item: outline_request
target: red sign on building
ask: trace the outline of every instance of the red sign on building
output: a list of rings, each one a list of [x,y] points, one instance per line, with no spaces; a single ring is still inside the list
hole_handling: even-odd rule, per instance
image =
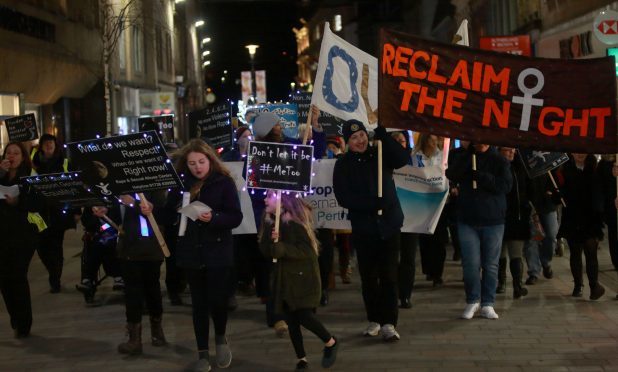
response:
[[[522,35],[518,36],[509,36],[487,37],[480,37],[480,47],[481,49],[508,53],[516,55],[531,56],[531,44],[529,35]]]

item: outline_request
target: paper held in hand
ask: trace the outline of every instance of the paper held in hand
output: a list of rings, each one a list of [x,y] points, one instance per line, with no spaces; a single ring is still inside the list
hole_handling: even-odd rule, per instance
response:
[[[179,213],[189,218],[193,221],[197,220],[200,215],[204,213],[210,212],[212,210],[210,207],[199,201],[194,201],[188,205],[180,209],[179,208]]]
[[[19,189],[18,185],[6,186],[0,185],[0,199],[6,199],[5,195],[7,195],[11,197],[15,197],[19,195]]]

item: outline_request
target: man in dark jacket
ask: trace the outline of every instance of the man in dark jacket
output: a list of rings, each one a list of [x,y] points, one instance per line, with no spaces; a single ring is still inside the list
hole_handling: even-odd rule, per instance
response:
[[[481,316],[490,319],[497,319],[498,317],[493,308],[497,285],[497,274],[503,236],[506,211],[506,195],[512,187],[512,178],[508,162],[488,145],[475,144],[468,146],[468,150],[451,157],[446,174],[451,181],[459,184],[460,190],[457,209],[458,230],[461,248],[462,262],[467,305],[462,315],[462,319],[471,319],[481,307]],[[472,156],[476,156],[476,170],[472,169]]]
[[[357,255],[362,284],[363,298],[369,323],[364,335],[376,336],[381,332],[385,341],[393,341],[401,338],[395,329],[398,315],[398,300],[397,287],[400,232],[404,217],[397,195],[392,174],[393,170],[406,165],[409,157],[408,151],[387,134],[383,127],[376,127],[374,139],[383,141],[383,155],[382,174],[383,196],[378,198],[378,156],[376,147],[368,147],[367,131],[360,121],[350,120],[343,125],[343,136],[350,150],[336,162],[333,177],[334,193],[339,204],[348,210],[352,226],[352,242]]]

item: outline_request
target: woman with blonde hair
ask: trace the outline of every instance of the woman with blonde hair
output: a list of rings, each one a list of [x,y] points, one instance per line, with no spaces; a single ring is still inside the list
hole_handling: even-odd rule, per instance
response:
[[[297,195],[281,194],[281,223],[277,232],[274,228],[276,201],[276,192],[269,191],[265,200],[265,206],[259,237],[261,251],[265,256],[277,259],[275,266],[272,291],[275,305],[275,310],[286,314],[290,338],[298,359],[296,370],[306,370],[308,366],[300,325],[312,332],[322,340],[325,344],[322,361],[322,368],[328,368],[335,363],[338,344],[337,340],[332,336],[315,316],[315,308],[319,305],[321,293],[321,285],[318,261],[318,241],[314,232],[312,214],[310,209]]]
[[[210,371],[208,349],[209,327],[209,317],[213,320],[215,330],[216,362],[219,368],[227,368],[231,364],[232,354],[225,335],[227,322],[227,303],[231,290],[230,286],[233,264],[232,229],[238,226],[243,218],[234,180],[230,177],[230,173],[213,149],[200,139],[193,139],[178,151],[176,168],[183,179],[185,192],[189,192],[191,201],[199,201],[208,206],[209,210],[201,213],[195,221],[187,219],[186,229],[183,236],[179,236],[176,251],[176,261],[178,266],[184,269],[190,286],[193,309],[193,322],[199,357],[197,370]],[[168,198],[168,210],[174,217],[182,199],[181,193],[172,191]]]

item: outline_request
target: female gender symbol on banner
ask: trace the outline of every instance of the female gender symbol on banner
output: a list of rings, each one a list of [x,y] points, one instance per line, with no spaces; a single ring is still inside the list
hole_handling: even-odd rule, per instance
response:
[[[325,101],[341,111],[352,112],[356,111],[359,103],[359,97],[356,85],[358,77],[358,71],[355,60],[343,49],[342,49],[337,46],[333,46],[329,51],[328,56],[328,64],[326,68],[322,87],[322,91]],[[333,60],[335,57],[339,57],[348,64],[350,75],[350,81],[351,99],[346,103],[340,101],[333,91],[333,81],[332,81],[334,69]]]
[[[526,68],[518,76],[518,86],[520,90],[524,95],[522,96],[512,96],[512,103],[523,104],[520,126],[520,131],[528,131],[531,113],[531,106],[543,106],[544,99],[533,98],[533,96],[543,88],[544,84],[544,77],[541,71],[535,68]],[[536,77],[537,81],[536,85],[530,88],[525,85],[525,78],[532,75]]]

